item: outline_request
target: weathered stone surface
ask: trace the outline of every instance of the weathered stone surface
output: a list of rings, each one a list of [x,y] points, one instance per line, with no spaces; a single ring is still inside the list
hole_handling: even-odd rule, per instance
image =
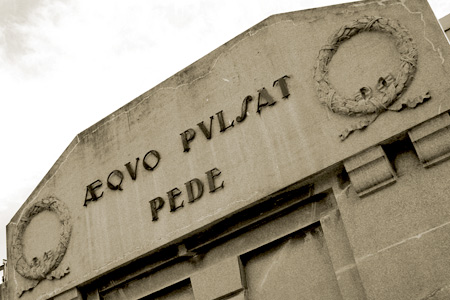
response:
[[[53,298],[53,300],[81,300],[83,299],[79,291],[75,288],[72,289],[67,291]]]
[[[410,130],[408,133],[420,160],[425,167],[429,167],[448,159],[450,156],[450,117],[448,113],[444,113],[421,124]]]
[[[374,192],[379,189],[383,188],[387,185],[395,183],[396,175],[390,164],[390,163],[381,146],[375,146],[364,151],[344,161],[344,165],[352,183],[354,188],[360,197],[367,195]]]
[[[450,218],[448,196],[448,174],[449,160],[430,168],[423,168],[412,145],[409,151],[399,152],[393,160],[399,175],[396,184],[360,199],[350,184],[336,199],[339,206],[360,275],[369,299],[421,299],[447,285],[450,279],[447,255]]]
[[[152,268],[115,284],[119,288],[110,290],[107,283],[101,291],[104,299],[139,298],[168,286],[189,280],[190,276],[231,256],[243,255],[267,243],[267,235],[274,241],[314,223],[318,233],[295,240],[296,247],[288,249],[293,261],[312,270],[310,274],[326,276],[333,285],[325,291],[319,283],[312,290],[341,296],[335,291],[340,288],[320,227],[320,214],[339,209],[342,220],[335,232],[345,231],[363,287],[368,299],[410,299],[420,295],[425,297],[450,282],[446,256],[448,240],[446,226],[450,221],[448,211],[446,161],[428,169],[419,168],[413,148],[399,154],[381,154],[383,171],[393,161],[396,183],[371,193],[355,184],[353,169],[348,171],[352,185],[343,178],[337,183],[342,164],[347,169],[357,154],[369,149],[381,149],[398,139],[403,139],[424,122],[450,109],[449,46],[426,1],[363,1],[314,10],[294,12],[270,17],[142,95],[76,137],[8,225],[8,297],[14,299],[26,289],[20,299],[48,299],[85,284],[95,282],[102,276],[197,234],[241,211],[268,199],[276,198],[276,193],[293,185],[301,186],[314,183],[314,196],[323,191],[337,198],[308,202],[297,212],[278,218],[268,225],[266,234],[230,238],[228,247],[218,247],[198,263],[196,253],[185,247],[178,248],[179,264],[157,274],[151,274]],[[57,267],[35,286],[17,272],[18,254],[14,245],[24,219],[37,202],[54,196],[65,204],[70,215],[61,225],[60,239],[69,244]],[[416,68],[397,102],[383,109],[377,101],[376,117],[332,112],[321,103],[315,77],[320,52],[338,46],[337,51],[328,65],[330,84],[338,94],[363,101],[367,107],[370,93],[392,96],[392,79],[403,74],[399,68]],[[414,43],[394,46],[397,40],[385,32],[367,30],[340,44],[329,40],[342,27],[368,26],[397,21]],[[307,261],[296,261],[299,249],[310,255],[317,247],[322,251],[314,258],[324,264],[315,268]],[[417,60],[400,58],[403,47],[417,50]],[[189,283],[183,296],[190,297],[192,291]],[[325,179],[313,180],[321,174],[327,174]],[[396,290],[397,278],[404,286]],[[274,278],[279,279],[285,273],[279,272]],[[307,280],[312,278],[296,270]]]
[[[361,300],[366,299],[366,294],[360,278],[359,272],[354,257],[353,252],[351,248],[338,209],[321,218],[321,224],[326,240],[328,250],[342,297],[344,299],[357,299]]]
[[[217,299],[222,298],[227,295],[234,294],[237,292],[242,291],[245,287],[245,277],[242,276],[243,274],[241,263],[237,257],[231,257],[233,258],[224,260],[218,264],[198,273],[194,274],[191,278],[195,299],[200,300]]]

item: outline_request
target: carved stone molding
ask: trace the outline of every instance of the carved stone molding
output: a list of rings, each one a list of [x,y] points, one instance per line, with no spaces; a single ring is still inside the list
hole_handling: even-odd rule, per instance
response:
[[[367,299],[365,290],[361,280],[359,272],[349,240],[339,210],[334,210],[321,217],[320,222],[325,238],[328,250],[342,297],[342,299],[350,300],[352,299],[359,300],[363,300]]]
[[[19,298],[25,291],[33,289],[40,281],[46,279],[50,280],[59,279],[69,273],[69,268],[67,267],[61,270],[57,270],[66,252],[70,239],[72,227],[70,220],[70,215],[66,205],[55,197],[48,197],[34,203],[27,208],[21,217],[17,227],[17,231],[12,246],[15,259],[15,270],[23,277],[29,280],[19,293]],[[47,251],[40,257],[35,257],[29,262],[24,255],[24,237],[25,231],[33,218],[43,211],[49,211],[56,214],[61,225],[59,233],[59,241],[56,248]]]
[[[363,197],[389,185],[395,183],[396,179],[396,175],[381,146],[374,146],[344,161],[344,166],[349,176],[351,182],[359,197]]]
[[[405,108],[413,108],[431,98],[428,92],[412,99],[405,99],[400,102],[396,102],[404,92],[415,74],[418,56],[417,46],[406,28],[402,26],[395,20],[377,16],[365,16],[343,26],[330,36],[328,43],[320,49],[315,68],[314,78],[317,84],[317,91],[320,102],[328,107],[332,112],[349,116],[366,116],[366,118],[344,130],[340,135],[341,140],[345,140],[352,131],[363,129],[375,121],[379,114],[387,110],[399,111]],[[362,87],[350,98],[339,95],[328,80],[329,64],[342,43],[359,33],[369,31],[375,31],[388,34],[394,38],[400,57],[400,65],[397,74],[386,74],[378,79],[378,82],[372,87]]]
[[[410,138],[414,146],[419,159],[424,167],[430,167],[450,157],[450,116],[448,113],[444,113],[417,126],[408,132]]]
[[[83,298],[79,290],[75,287],[60,294],[54,297],[53,296],[53,300],[83,300]]]

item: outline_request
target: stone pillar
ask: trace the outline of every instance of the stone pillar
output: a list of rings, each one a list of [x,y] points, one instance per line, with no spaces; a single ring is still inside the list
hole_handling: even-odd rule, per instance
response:
[[[366,295],[353,254],[343,223],[340,216],[339,210],[334,210],[320,219],[321,225],[324,235],[329,253],[338,283],[342,298],[348,300],[362,300],[366,299]]]
[[[89,291],[86,296],[86,300],[100,300],[100,298],[99,293],[97,289],[91,291]]]

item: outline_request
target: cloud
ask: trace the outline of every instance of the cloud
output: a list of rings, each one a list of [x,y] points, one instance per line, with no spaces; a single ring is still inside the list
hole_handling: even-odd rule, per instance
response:
[[[12,3],[9,0],[2,4],[4,9],[0,15],[0,60],[4,66],[8,67],[8,71],[18,72],[23,75],[37,75],[43,72],[52,65],[48,63],[48,58],[55,54],[58,50],[53,43],[52,34],[52,29],[57,27],[62,17],[68,8],[64,1],[55,1],[48,3],[48,1],[30,1],[20,0]]]

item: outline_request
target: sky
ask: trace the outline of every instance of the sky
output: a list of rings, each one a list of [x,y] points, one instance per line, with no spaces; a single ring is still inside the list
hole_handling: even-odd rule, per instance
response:
[[[244,0],[173,0],[155,1],[133,0],[122,1],[110,0],[0,0],[0,219],[0,259],[6,259],[6,225],[77,134],[94,124],[140,95],[272,14],[337,4],[350,1],[326,0],[312,1],[298,0],[288,1]],[[450,0],[428,0],[438,19],[450,13]]]

